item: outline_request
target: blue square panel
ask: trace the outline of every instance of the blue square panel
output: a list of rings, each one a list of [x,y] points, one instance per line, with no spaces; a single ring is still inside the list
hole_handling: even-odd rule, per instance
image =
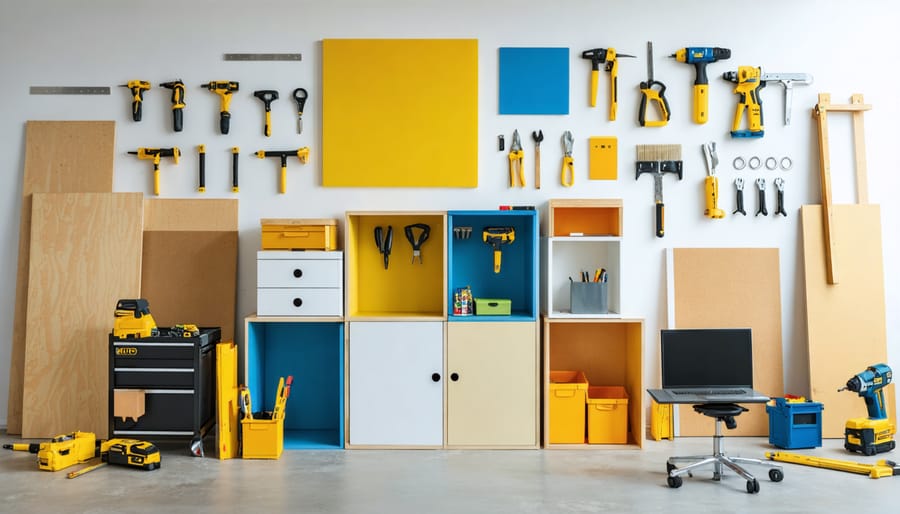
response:
[[[499,114],[549,114],[564,115],[569,113],[569,48],[499,48]]]

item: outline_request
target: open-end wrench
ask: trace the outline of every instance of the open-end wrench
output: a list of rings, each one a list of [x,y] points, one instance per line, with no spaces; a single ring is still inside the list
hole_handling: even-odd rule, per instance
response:
[[[764,216],[768,215],[766,204],[765,191],[765,178],[757,178],[756,183],[758,190],[758,209],[755,215],[757,216],[761,214]]]
[[[734,214],[740,213],[746,217],[746,212],[744,208],[743,194],[744,188],[744,182],[743,178],[736,178],[734,182],[736,190],[736,198],[737,206],[733,213]]]
[[[777,201],[775,214],[777,215],[780,214],[786,217],[786,212],[784,206],[784,178],[778,177],[773,180],[777,190]]]
[[[540,145],[544,138],[542,130],[532,132],[532,137],[535,143],[535,188],[540,189],[541,185],[540,183],[541,167]]]

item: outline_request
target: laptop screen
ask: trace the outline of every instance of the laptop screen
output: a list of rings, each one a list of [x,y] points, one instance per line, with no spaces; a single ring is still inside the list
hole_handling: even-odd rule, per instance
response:
[[[753,377],[751,329],[747,328],[741,329],[683,329],[661,330],[661,358],[662,388],[742,387],[752,388]]]

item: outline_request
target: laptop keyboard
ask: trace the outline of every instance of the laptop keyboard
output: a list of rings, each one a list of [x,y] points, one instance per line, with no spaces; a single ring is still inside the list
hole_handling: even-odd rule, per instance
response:
[[[737,395],[744,394],[744,390],[740,389],[719,389],[699,390],[694,389],[687,391],[671,391],[676,395],[710,395],[714,396],[718,395],[722,396],[727,395]]]

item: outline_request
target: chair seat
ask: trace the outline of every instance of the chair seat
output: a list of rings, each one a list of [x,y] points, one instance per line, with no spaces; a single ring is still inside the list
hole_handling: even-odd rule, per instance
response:
[[[694,405],[693,409],[697,412],[710,417],[720,418],[737,416],[744,412],[748,411],[748,409],[739,405],[732,403],[711,403],[709,404],[704,404]]]

